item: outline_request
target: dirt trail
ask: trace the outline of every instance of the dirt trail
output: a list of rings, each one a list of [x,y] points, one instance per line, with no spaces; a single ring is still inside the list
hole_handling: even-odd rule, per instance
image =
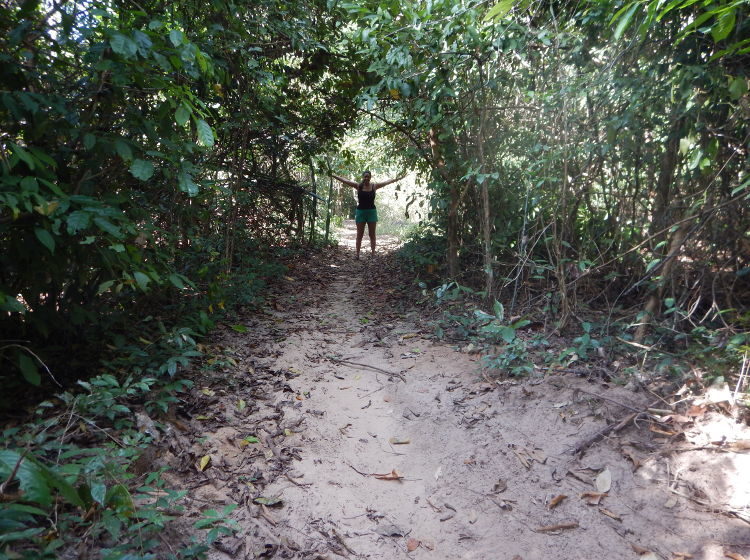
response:
[[[232,515],[241,528],[236,537],[220,540],[211,558],[280,558],[579,559],[688,558],[724,558],[724,552],[750,555],[750,524],[710,510],[743,510],[750,502],[747,482],[750,465],[747,454],[709,451],[665,452],[669,436],[631,427],[591,447],[580,459],[570,449],[604,426],[651,402],[654,397],[569,375],[517,381],[482,377],[478,358],[432,339],[419,311],[398,305],[395,271],[386,252],[355,262],[351,250],[352,230],[343,236],[341,247],[291,269],[280,295],[264,316],[245,321],[252,332],[242,335],[227,329],[219,345],[230,348],[243,373],[222,381],[206,379],[220,397],[211,406],[225,411],[205,427],[202,447],[193,447],[192,457],[211,454],[213,467],[193,476],[194,498],[204,504],[241,503]],[[240,399],[250,404],[241,413],[236,410]],[[589,493],[600,490],[607,492],[598,500]]]

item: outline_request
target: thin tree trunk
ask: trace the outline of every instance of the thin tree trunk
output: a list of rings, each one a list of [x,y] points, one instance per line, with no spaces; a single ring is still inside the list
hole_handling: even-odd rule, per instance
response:
[[[438,129],[430,128],[429,138],[433,161],[434,166],[439,170],[449,186],[449,208],[447,222],[447,229],[446,233],[448,238],[447,257],[448,273],[450,278],[457,278],[459,273],[458,264],[458,208],[460,195],[455,181],[446,179],[445,166],[445,162],[442,155]]]

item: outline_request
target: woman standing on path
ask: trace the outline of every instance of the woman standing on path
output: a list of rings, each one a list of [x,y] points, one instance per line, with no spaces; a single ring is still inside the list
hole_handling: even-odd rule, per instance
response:
[[[364,233],[365,224],[367,224],[372,254],[375,255],[376,241],[377,211],[374,203],[376,191],[380,188],[403,179],[405,175],[392,179],[380,182],[371,182],[371,172],[368,170],[363,173],[362,181],[358,183],[354,181],[332,174],[330,176],[347,185],[357,189],[358,204],[355,213],[355,221],[357,230],[356,245],[356,258],[359,259],[361,244]]]

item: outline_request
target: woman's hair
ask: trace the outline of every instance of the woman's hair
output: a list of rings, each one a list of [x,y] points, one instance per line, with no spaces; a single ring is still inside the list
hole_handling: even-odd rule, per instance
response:
[[[363,188],[364,184],[364,176],[367,174],[369,174],[371,178],[372,175],[370,170],[364,170],[362,174],[363,179],[362,180],[358,185],[358,190],[360,190]]]

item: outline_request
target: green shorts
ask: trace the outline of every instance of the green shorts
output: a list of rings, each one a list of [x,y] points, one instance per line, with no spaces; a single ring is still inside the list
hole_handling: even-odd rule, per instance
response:
[[[355,214],[355,223],[377,223],[378,219],[377,214],[377,210],[373,208],[374,209],[356,209]]]

